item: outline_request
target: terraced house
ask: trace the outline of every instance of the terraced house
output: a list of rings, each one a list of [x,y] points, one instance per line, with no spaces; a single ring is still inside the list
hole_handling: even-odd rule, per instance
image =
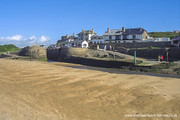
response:
[[[107,30],[103,35],[102,39],[94,39],[93,38],[92,43],[118,43],[133,42],[142,42],[146,40],[149,40],[150,37],[148,35],[146,30],[140,27],[141,28],[133,28],[127,29],[124,27],[121,28],[123,29],[114,29],[110,30],[110,28],[107,28]]]
[[[133,28],[127,29],[124,27],[121,28],[123,29],[114,29],[110,30],[109,27],[107,30],[103,35],[104,42],[105,41],[109,43],[113,42],[117,43],[130,42],[139,42],[145,40],[147,40],[149,37],[147,33],[147,31],[140,27],[141,28]]]

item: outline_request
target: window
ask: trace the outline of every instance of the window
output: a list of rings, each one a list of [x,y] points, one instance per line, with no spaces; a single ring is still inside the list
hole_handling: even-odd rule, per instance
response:
[[[127,35],[123,35],[123,39],[127,39]]]
[[[133,39],[136,39],[136,35],[133,35]]]
[[[117,37],[116,35],[116,40],[120,40],[121,36],[119,34]]]
[[[112,36],[109,36],[109,39],[112,39]]]
[[[133,36],[131,35],[128,36],[129,39],[133,39]]]

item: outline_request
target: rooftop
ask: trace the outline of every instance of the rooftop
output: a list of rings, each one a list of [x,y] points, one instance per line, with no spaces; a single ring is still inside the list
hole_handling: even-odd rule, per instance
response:
[[[130,29],[125,29],[125,32],[121,33],[124,35],[133,34],[143,34],[144,31],[147,31],[142,28],[132,28]]]
[[[76,35],[83,34],[96,34],[93,29],[92,31],[90,30],[81,30],[83,31],[79,33]]]
[[[103,34],[104,36],[109,35],[121,35],[122,33],[122,29],[111,29],[109,32],[107,31]]]
[[[136,34],[143,34],[144,31],[147,31],[145,30],[144,29],[140,27],[141,28],[131,28],[125,29],[124,27],[125,32],[123,32],[123,29],[112,29],[110,30],[109,28],[109,32],[107,31],[103,34],[104,36],[115,35],[123,35]]]

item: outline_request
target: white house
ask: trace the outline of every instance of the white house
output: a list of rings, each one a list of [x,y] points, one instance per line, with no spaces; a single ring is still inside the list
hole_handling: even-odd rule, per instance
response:
[[[106,42],[103,38],[102,36],[92,36],[91,38],[91,42],[95,44],[103,43],[107,43]]]
[[[77,40],[75,41],[70,42],[66,44],[65,45],[65,46],[70,47],[77,47],[84,48],[88,48],[88,42],[84,40]]]

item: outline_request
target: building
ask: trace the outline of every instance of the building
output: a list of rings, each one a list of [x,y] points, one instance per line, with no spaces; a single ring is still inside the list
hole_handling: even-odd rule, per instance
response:
[[[166,42],[170,41],[170,38],[153,38],[154,42]]]
[[[176,30],[174,30],[174,33],[180,33],[180,31]]]
[[[116,43],[133,42],[135,42],[147,40],[149,37],[147,33],[147,31],[140,27],[141,28],[133,28],[127,29],[124,27],[121,28],[123,29],[114,29],[110,30],[108,27],[107,30],[103,35],[103,39],[109,43],[113,42]]]
[[[76,38],[74,32],[73,35],[69,36],[68,35],[67,33],[66,36],[61,36],[61,40],[58,40],[57,43],[62,44],[66,44],[73,41],[77,40],[77,36]]]
[[[96,35],[96,32],[95,34],[94,29],[91,30],[93,31],[89,30],[81,30],[83,31],[77,34],[78,36],[78,40],[83,40],[90,41],[92,36]]]
[[[180,47],[180,36],[178,36],[171,39],[171,45],[178,47]]]
[[[85,40],[75,40],[77,41],[72,41],[66,44],[65,45],[65,46],[70,47],[77,47],[84,48],[88,48],[88,42]]]
[[[92,36],[91,39],[91,43],[97,44],[101,43],[105,43],[104,38],[103,40],[103,36]]]

